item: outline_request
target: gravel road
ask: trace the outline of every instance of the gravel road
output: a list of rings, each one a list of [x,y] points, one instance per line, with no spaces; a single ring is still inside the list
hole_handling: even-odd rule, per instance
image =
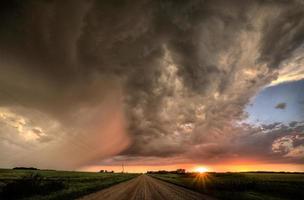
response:
[[[146,175],[142,175],[138,177],[126,182],[121,183],[95,193],[93,193],[80,199],[82,200],[214,200],[213,198],[200,194],[178,186],[156,179]]]

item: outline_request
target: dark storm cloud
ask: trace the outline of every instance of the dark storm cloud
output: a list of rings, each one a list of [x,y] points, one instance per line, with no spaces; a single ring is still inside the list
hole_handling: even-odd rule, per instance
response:
[[[226,153],[235,138],[243,137],[242,142],[236,146],[243,149],[252,138],[242,134],[241,128],[234,128],[235,122],[246,117],[243,108],[257,91],[277,78],[281,63],[285,62],[303,45],[303,5],[297,1],[204,1],[200,0],[186,1],[92,1],[79,0],[75,1],[30,1],[25,2],[9,1],[2,5],[0,32],[1,71],[0,76],[0,103],[3,108],[2,122],[7,124],[7,129],[21,134],[26,126],[28,131],[27,141],[36,141],[35,145],[40,146],[42,142],[48,144],[45,155],[60,161],[71,152],[78,152],[79,156],[72,157],[72,164],[65,162],[56,165],[70,167],[92,163],[111,155],[121,154],[127,158],[146,156],[161,157],[184,155],[195,159],[202,158],[212,159]],[[19,128],[7,120],[9,116],[24,123]],[[19,152],[15,147],[10,147],[12,152]],[[38,153],[38,158],[44,153]],[[9,135],[4,136],[11,139]]]
[[[287,1],[281,3],[284,8],[277,17],[277,20],[273,21],[270,26],[265,26],[265,34],[263,38],[263,46],[261,50],[261,58],[267,62],[268,62],[270,67],[276,68],[280,66],[281,62],[289,58],[295,50],[303,44],[304,37],[302,33],[304,32],[304,24],[303,20],[304,14],[303,5],[299,5],[298,7],[293,6],[296,4],[291,4]]]
[[[278,103],[275,107],[277,109],[283,109],[284,110],[287,106],[287,104],[283,102],[282,103]]]

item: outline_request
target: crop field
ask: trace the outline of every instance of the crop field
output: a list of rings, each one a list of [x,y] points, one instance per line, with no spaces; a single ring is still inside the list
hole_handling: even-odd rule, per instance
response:
[[[153,177],[178,185],[221,199],[228,200],[233,200],[237,199],[240,200],[244,199],[255,200],[285,200],[289,199],[296,200],[304,199],[304,173],[201,173],[203,174],[195,173],[188,173],[186,174],[151,174]]]
[[[22,170],[0,169],[0,199],[7,199],[42,200],[55,200],[74,199],[90,193],[136,177],[139,174],[105,173],[83,172],[60,171],[48,170]]]

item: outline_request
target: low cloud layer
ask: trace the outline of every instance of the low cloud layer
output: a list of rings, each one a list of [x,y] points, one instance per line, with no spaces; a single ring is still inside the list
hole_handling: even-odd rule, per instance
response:
[[[92,1],[79,0],[75,1],[29,1],[25,2],[11,1],[1,3],[0,48],[0,150],[5,153],[1,154],[0,165],[6,166],[23,165],[73,169],[81,166],[99,163],[108,158],[114,163],[122,158],[131,162],[135,159],[139,160],[160,159],[170,157],[177,162],[192,162],[196,161],[219,162],[224,159],[249,158],[270,162],[300,163],[303,153],[303,140],[295,139],[303,136],[303,126],[299,121],[292,125],[276,124],[271,127],[258,126],[240,123],[247,117],[244,109],[250,100],[259,90],[268,85],[275,85],[288,81],[301,80],[304,76],[303,59],[304,25],[304,5],[299,1],[236,1],[203,1],[199,0],[185,1]]]

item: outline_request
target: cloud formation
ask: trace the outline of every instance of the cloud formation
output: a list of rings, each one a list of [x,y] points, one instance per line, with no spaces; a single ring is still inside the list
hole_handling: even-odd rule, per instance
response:
[[[195,0],[191,1],[92,1],[78,0],[76,1],[34,1],[22,2],[14,1],[2,3],[0,38],[0,89],[1,123],[6,124],[1,127],[0,148],[6,151],[6,155],[1,155],[0,165],[17,165],[20,160],[26,164],[66,168],[72,168],[98,162],[110,156],[117,155],[131,161],[135,158],[161,158],[169,156],[183,160],[205,160],[215,162],[223,158],[233,158],[243,156],[251,156],[262,160],[270,158],[268,153],[277,153],[280,141],[274,136],[274,132],[280,132],[292,128],[281,125],[266,129],[273,132],[265,134],[261,128],[237,123],[245,118],[244,108],[249,101],[259,90],[267,85],[280,83],[288,77],[288,81],[301,79],[303,72],[304,8],[300,1],[226,1],[222,0],[210,1]],[[17,160],[9,157],[12,153],[23,152],[22,146],[31,146],[32,158],[22,155]],[[298,156],[276,156],[276,161],[287,162],[299,162]],[[301,155],[302,147],[294,146],[292,155]],[[260,151],[254,147],[253,142],[259,142],[262,147]],[[67,161],[65,157],[74,155]],[[247,152],[241,155],[236,152]]]
[[[274,107],[277,109],[283,109],[283,111],[286,107],[287,106],[286,103],[282,102],[283,103],[279,103]]]

